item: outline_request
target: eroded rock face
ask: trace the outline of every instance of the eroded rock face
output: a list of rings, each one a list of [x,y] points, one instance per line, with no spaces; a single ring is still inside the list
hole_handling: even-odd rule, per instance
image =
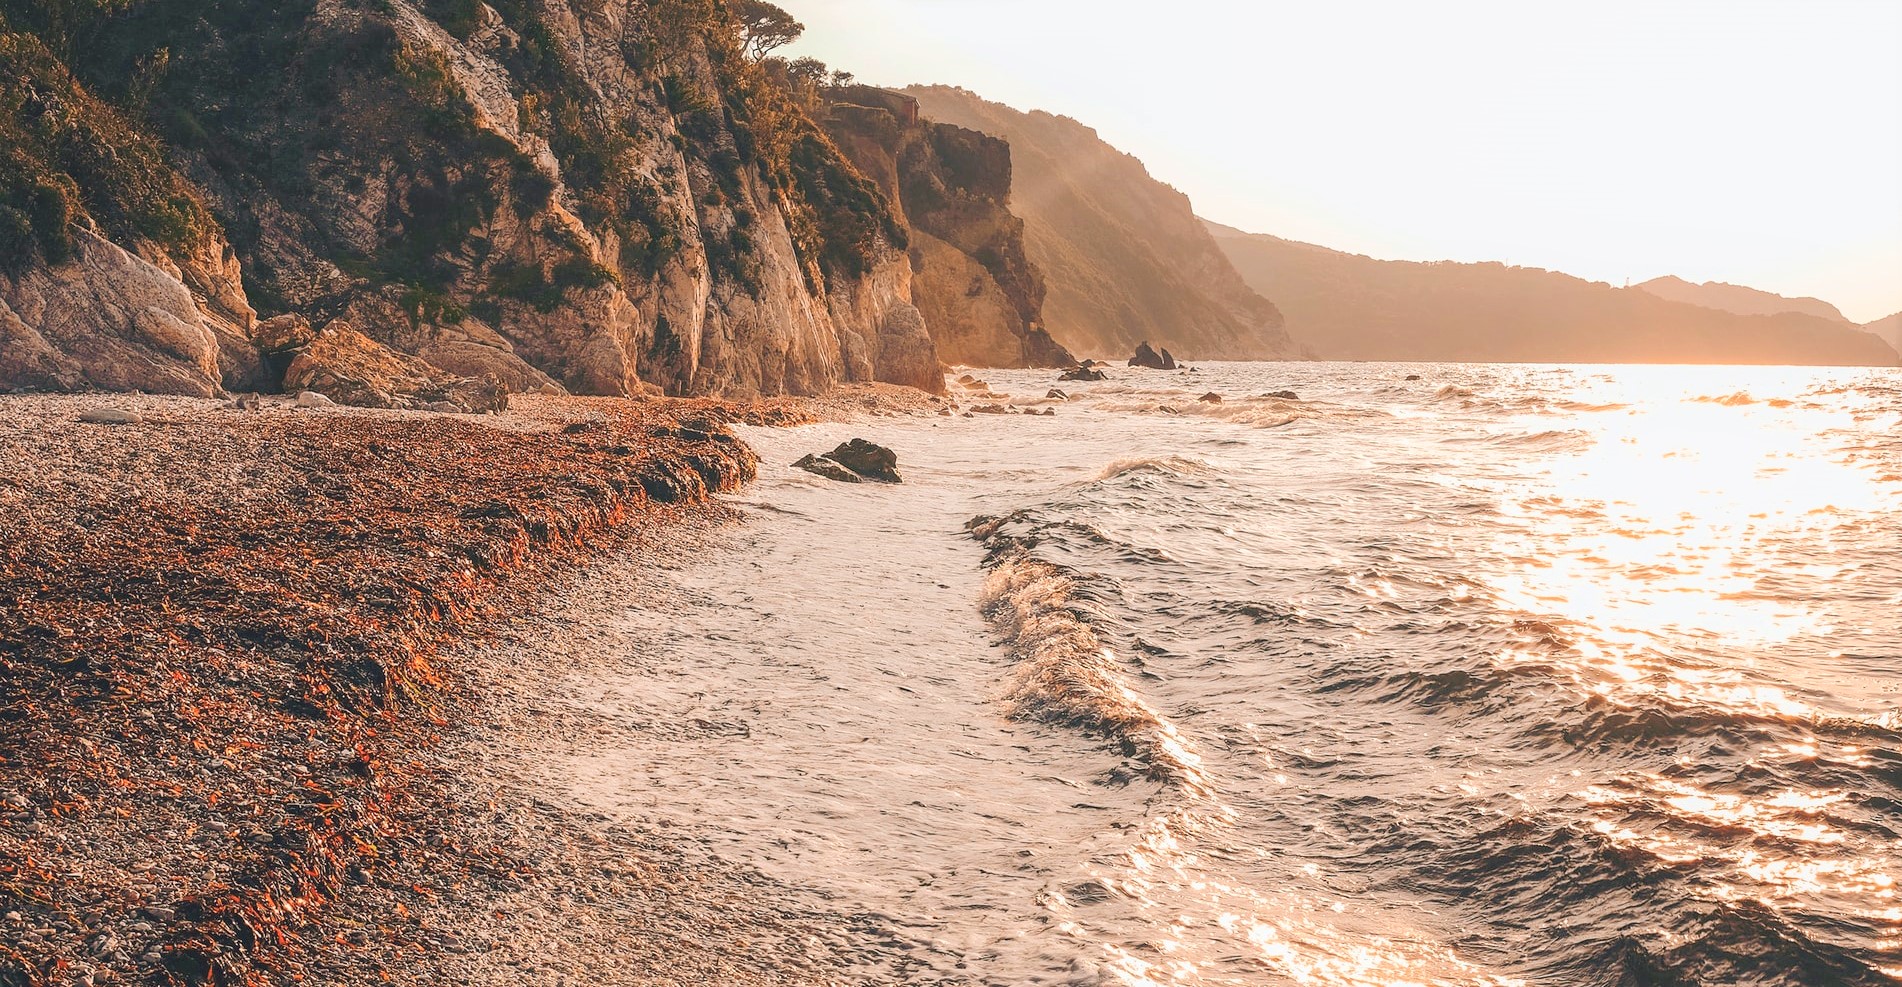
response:
[[[847,157],[880,188],[908,226],[913,296],[942,360],[961,364],[998,367],[1069,366],[1076,361],[1042,329],[1043,279],[1025,255],[1023,222],[1009,210],[1012,177],[1010,149],[1003,141],[967,129],[920,119],[916,101],[902,94],[864,85],[826,89],[826,129]]]
[[[509,393],[493,375],[476,378],[453,376],[419,359],[387,348],[343,322],[333,323],[295,352],[286,370],[282,388],[292,392],[314,392],[339,403],[360,407],[483,413],[505,410]]]
[[[181,280],[89,231],[74,232],[73,258],[62,264],[32,266],[16,277],[0,276],[0,389],[64,391],[92,389],[213,397],[223,392],[219,335]]]
[[[130,262],[90,245],[69,272],[50,261],[30,265],[0,294],[0,387],[97,387],[197,393],[267,390],[285,363],[254,344],[254,300],[270,315],[298,315],[319,326],[341,318],[367,339],[459,377],[496,380],[509,389],[604,394],[813,394],[840,382],[880,380],[939,390],[939,352],[914,299],[905,225],[880,188],[853,168],[812,120],[775,88],[740,84],[747,67],[722,4],[709,5],[663,35],[645,6],[564,0],[479,8],[479,18],[438,17],[446,4],[320,0],[308,4],[211,6],[192,19],[136,4],[87,26],[111,58],[75,60],[79,86],[107,93],[136,60],[165,53],[167,105],[195,109],[193,140],[173,145],[138,137],[137,202],[188,200],[191,235],[158,251],[123,229],[105,235],[152,268],[96,287]],[[33,89],[65,71],[45,48],[11,76],[10,50],[0,43],[0,87]],[[142,115],[85,95],[85,107],[112,133],[140,134]],[[117,201],[114,171],[64,175],[85,201]],[[259,51],[271,51],[269,72],[255,72]],[[81,338],[92,321],[102,325],[97,342]]]
[[[1041,112],[1021,112],[967,92],[937,85],[906,88],[927,118],[972,129],[1008,141],[1015,186],[1015,211],[1024,219],[1026,255],[1042,271],[1049,290],[1042,314],[1054,337],[1075,352],[1102,355],[1126,353],[1143,338],[1207,359],[1277,359],[1294,357],[1299,349],[1283,328],[1281,312],[1244,283],[1198,218],[1186,196],[1151,177],[1140,161],[1106,144],[1092,129],[1072,119]]]

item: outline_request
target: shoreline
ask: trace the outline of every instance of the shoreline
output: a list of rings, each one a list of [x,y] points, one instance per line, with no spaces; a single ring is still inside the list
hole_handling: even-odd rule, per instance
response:
[[[645,924],[680,935],[649,952],[666,970],[621,971],[627,984],[719,976],[726,983],[787,983],[817,975],[791,951],[744,948],[765,924],[743,918],[776,908],[769,881],[703,861],[669,858],[664,837],[603,831],[450,758],[510,719],[475,645],[535,619],[595,564],[641,565],[733,515],[708,496],[750,481],[758,462],[724,423],[775,425],[930,412],[942,403],[919,393],[880,387],[755,402],[524,398],[512,412],[480,419],[351,409],[234,411],[210,400],[114,395],[0,397],[0,692],[0,985],[214,983],[519,982],[524,975],[566,977],[560,957],[535,956],[530,929],[554,955],[577,937],[573,914],[549,925],[550,903],[583,901],[603,921],[637,914],[592,904],[646,900]],[[146,419],[131,427],[78,424],[78,414],[97,407],[130,408]],[[838,929],[836,915],[788,926]]]

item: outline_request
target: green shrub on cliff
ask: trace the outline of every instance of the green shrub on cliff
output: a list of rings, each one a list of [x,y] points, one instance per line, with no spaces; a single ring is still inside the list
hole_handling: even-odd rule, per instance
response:
[[[0,257],[16,273],[36,255],[55,265],[71,256],[73,224],[97,224],[109,238],[129,244],[143,239],[168,250],[187,251],[216,225],[151,139],[80,86],[38,38],[7,29],[8,20],[0,17],[0,244],[8,247]]]

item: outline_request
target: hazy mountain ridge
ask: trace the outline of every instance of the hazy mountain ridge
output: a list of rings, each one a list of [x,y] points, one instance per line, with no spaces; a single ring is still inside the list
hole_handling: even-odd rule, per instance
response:
[[[1776,315],[1786,313],[1798,313],[1848,325],[1854,325],[1835,305],[1813,297],[1789,297],[1740,285],[1718,282],[1693,283],[1672,275],[1667,275],[1632,287],[1666,299],[1742,315]]]
[[[661,0],[641,6],[533,0],[296,0],[281,4],[171,0],[77,0],[55,6],[0,0],[0,247],[0,388],[135,388],[191,393],[270,386],[254,335],[260,313],[348,323],[381,343],[461,375],[491,374],[517,390],[557,383],[580,393],[810,393],[842,381],[874,380],[941,388],[938,358],[911,296],[907,233],[880,191],[850,165],[795,100],[743,54],[737,27],[719,0]]]
[[[1873,334],[1887,342],[1898,350],[1902,352],[1902,313],[1896,313],[1861,326],[1864,331]]]
[[[1039,111],[1026,113],[949,86],[915,86],[906,88],[926,117],[1008,140],[1016,177],[1011,209],[1024,219],[1030,259],[1042,272],[1049,291],[1043,310],[1051,336],[1080,355],[1125,359],[1142,340],[1150,340],[1187,359],[1285,359],[1299,354],[1275,305],[1247,285],[1196,218],[1187,196],[1151,177],[1141,162],[1103,142],[1095,131],[1074,120]]]
[[[1896,366],[1901,360],[1895,349],[1848,324],[1807,314],[1741,315],[1665,299],[1645,290],[1622,289],[1556,272],[1488,263],[1386,261],[1210,223],[1209,227],[1236,267],[1255,289],[1277,300],[1295,337],[1323,358],[1380,361],[1718,363]]]

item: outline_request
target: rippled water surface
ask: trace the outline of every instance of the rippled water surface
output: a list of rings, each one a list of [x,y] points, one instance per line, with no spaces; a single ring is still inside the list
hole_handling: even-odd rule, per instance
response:
[[[613,814],[692,831],[727,856],[891,920],[916,937],[919,984],[1875,984],[1902,981],[1902,471],[1902,371],[1796,369],[1225,364],[1184,375],[1122,370],[1049,400],[1054,373],[980,371],[991,390],[1056,417],[976,416],[748,433],[771,464],[745,501],[755,516],[702,564],[667,574],[672,604],[630,613],[654,673],[590,686],[595,702],[631,724],[631,742],[564,768],[579,794]],[[837,486],[784,465],[855,434],[898,450],[905,486]]]

